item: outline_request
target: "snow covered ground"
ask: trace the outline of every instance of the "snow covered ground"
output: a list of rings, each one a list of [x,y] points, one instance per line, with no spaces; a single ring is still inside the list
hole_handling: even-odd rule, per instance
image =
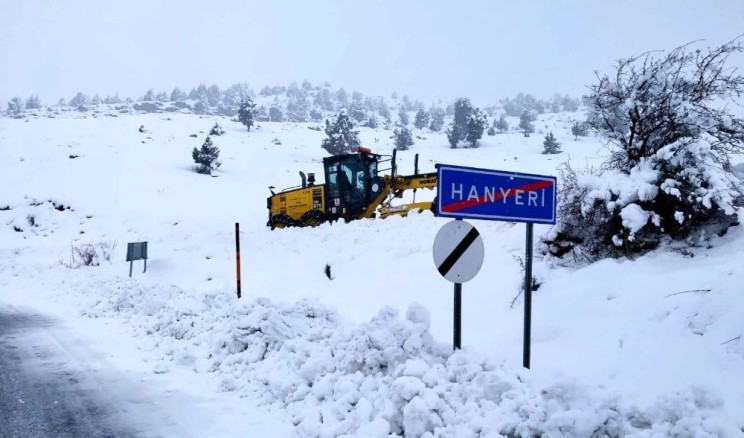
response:
[[[208,425],[190,429],[198,436],[243,436],[247,431],[270,430],[274,436],[386,436],[390,434],[449,436],[744,436],[744,261],[744,231],[738,226],[707,248],[695,248],[691,255],[658,251],[634,260],[605,260],[586,267],[562,267],[537,259],[534,270],[542,285],[533,298],[532,370],[522,369],[522,301],[512,304],[523,277],[516,257],[524,255],[524,224],[475,222],[485,241],[486,260],[478,277],[463,286],[463,350],[452,355],[452,287],[435,269],[430,251],[436,231],[447,221],[425,212],[407,217],[271,231],[266,227],[268,186],[281,188],[300,184],[299,171],[322,174],[320,142],[325,133],[309,129],[313,124],[266,123],[252,132],[226,118],[175,114],[152,114],[115,117],[0,119],[0,301],[51,314],[75,328],[122,369],[138,374],[156,390],[178,389],[186,400],[201,399],[204,411],[195,416],[183,408],[181,425],[217,415]],[[569,128],[582,113],[544,115],[534,124],[540,132],[554,131],[564,153],[551,156],[541,154],[543,135],[524,137],[516,132],[484,137],[481,148],[451,150],[442,133],[416,132],[412,150],[399,153],[399,172],[412,173],[414,154],[419,152],[421,172],[433,171],[435,162],[551,175],[569,156],[574,166],[599,165],[606,151],[600,140],[584,137],[575,142]],[[227,133],[211,139],[221,151],[222,168],[212,177],[193,173],[190,150],[201,145],[216,120]],[[124,259],[127,242],[149,241],[147,274],[137,261],[131,280]],[[382,154],[392,151],[391,131],[361,129],[363,144]],[[234,222],[241,225],[243,299],[235,299]],[[71,269],[71,249],[95,245],[101,265]],[[417,199],[432,199],[434,192],[418,192]],[[324,275],[325,264],[331,265],[332,281]],[[535,226],[538,236],[548,227]]]

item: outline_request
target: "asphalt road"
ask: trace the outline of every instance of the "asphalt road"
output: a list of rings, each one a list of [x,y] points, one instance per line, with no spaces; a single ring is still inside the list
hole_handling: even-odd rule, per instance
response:
[[[59,332],[54,321],[40,315],[25,313],[16,309],[0,304],[0,438],[47,437],[130,437],[153,436],[139,425],[135,427],[117,402],[115,397],[110,397],[105,386],[106,379],[99,378],[86,367],[84,354],[71,354],[63,336],[64,332]]]

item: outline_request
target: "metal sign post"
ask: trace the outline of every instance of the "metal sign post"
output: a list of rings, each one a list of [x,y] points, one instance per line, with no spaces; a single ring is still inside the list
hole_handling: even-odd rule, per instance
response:
[[[524,300],[524,326],[523,349],[523,367],[530,369],[531,340],[531,324],[532,302],[532,269],[533,247],[533,223],[526,223],[526,240],[525,261]]]
[[[533,223],[556,224],[556,177],[441,164],[437,164],[437,203],[436,208],[438,216],[459,219],[465,218],[526,223],[525,277],[524,284],[525,297],[524,324],[523,367],[530,368],[531,340],[532,289]]]
[[[455,220],[444,225],[437,234],[434,241],[433,250],[434,263],[441,275],[446,279],[454,283],[453,342],[453,349],[461,349],[461,309],[462,283],[469,281],[478,273],[483,263],[484,251],[484,246],[482,238],[477,230],[470,224],[461,220]]]

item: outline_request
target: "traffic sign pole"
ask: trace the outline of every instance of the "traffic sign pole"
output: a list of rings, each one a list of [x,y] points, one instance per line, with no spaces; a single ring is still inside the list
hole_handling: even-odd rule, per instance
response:
[[[523,366],[528,369],[530,368],[531,338],[531,323],[532,301],[532,270],[533,248],[533,223],[526,223],[526,244],[525,257],[524,306],[524,332],[523,355]]]
[[[453,349],[457,350],[461,349],[461,321],[462,287],[462,283],[454,283],[454,287],[453,326]],[[456,219],[459,221],[462,219]]]
[[[454,313],[453,336],[453,349],[457,350],[461,349],[461,321],[462,283],[454,283]]]

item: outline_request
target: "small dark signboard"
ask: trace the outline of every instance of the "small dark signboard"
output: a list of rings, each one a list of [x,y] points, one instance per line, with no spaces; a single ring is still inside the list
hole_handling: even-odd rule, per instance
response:
[[[133,242],[128,244],[127,250],[126,261],[130,261],[130,278],[132,274],[133,261],[138,260],[144,260],[144,269],[143,273],[146,272],[147,262],[148,257],[147,252],[147,248],[148,242]]]

